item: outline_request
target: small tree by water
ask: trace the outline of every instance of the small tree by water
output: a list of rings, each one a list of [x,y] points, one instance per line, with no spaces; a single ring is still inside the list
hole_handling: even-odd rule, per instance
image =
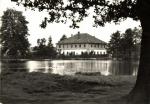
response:
[[[49,37],[48,42],[48,44],[46,44],[46,39],[45,38],[39,39],[37,39],[37,47],[36,45],[33,49],[34,52],[32,54],[33,57],[36,58],[50,58],[48,59],[53,58],[55,58],[57,54],[57,53],[54,46],[53,46],[52,42],[52,38],[50,37]]]

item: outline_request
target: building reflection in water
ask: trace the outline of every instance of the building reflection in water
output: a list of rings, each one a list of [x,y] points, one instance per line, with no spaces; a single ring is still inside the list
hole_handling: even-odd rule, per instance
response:
[[[99,72],[103,75],[110,75],[109,68],[110,62],[108,61],[100,61],[94,60],[96,61],[92,60],[70,60],[72,61],[68,60],[64,60],[63,62],[59,61],[60,62],[54,61],[52,62],[53,64],[52,63],[53,67],[53,71],[52,73],[64,75],[64,74],[71,75],[75,74],[77,72],[90,72],[88,73],[93,72]]]
[[[53,73],[63,75],[73,75],[78,72],[99,72],[103,75],[107,76],[108,75],[135,75],[137,74],[138,62],[132,61],[125,61],[107,60],[56,60],[50,61],[46,60],[44,61],[27,61],[23,63],[14,63],[10,64],[9,62],[8,66],[6,62],[4,65],[3,63],[2,68],[6,68],[7,67],[16,69],[17,68],[22,68],[30,70],[28,71],[31,72],[36,72],[49,73]]]
[[[28,61],[26,64],[26,65],[29,70],[29,72],[38,72],[47,73],[51,73],[52,71],[52,65],[50,61]]]

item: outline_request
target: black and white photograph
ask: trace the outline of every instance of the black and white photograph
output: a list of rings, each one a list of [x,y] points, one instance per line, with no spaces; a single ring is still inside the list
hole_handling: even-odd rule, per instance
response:
[[[150,104],[150,0],[0,0],[0,104]]]

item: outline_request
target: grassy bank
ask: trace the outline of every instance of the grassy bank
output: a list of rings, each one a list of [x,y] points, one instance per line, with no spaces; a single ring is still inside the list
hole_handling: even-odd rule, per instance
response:
[[[9,74],[2,74],[1,77],[1,101],[5,104],[117,104],[116,101],[118,102],[120,97],[124,96],[129,93],[133,86],[136,78],[132,76],[87,76],[82,75],[68,76],[63,76],[51,74],[35,73],[31,73],[17,72],[19,73]],[[122,99],[121,102],[123,102]]]

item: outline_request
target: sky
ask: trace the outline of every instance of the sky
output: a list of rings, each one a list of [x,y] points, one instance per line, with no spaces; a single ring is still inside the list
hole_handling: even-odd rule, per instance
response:
[[[79,32],[80,30],[80,33],[88,33],[106,42],[109,42],[111,34],[117,31],[117,30],[123,33],[126,29],[131,28],[137,27],[140,25],[139,21],[133,21],[133,20],[129,18],[119,24],[115,25],[115,23],[106,23],[104,27],[97,27],[97,28],[92,26],[94,22],[92,16],[93,15],[90,15],[81,22],[79,26],[81,27],[77,29],[75,29],[69,28],[70,24],[70,22],[66,23],[67,24],[58,23],[54,23],[48,24],[46,28],[44,29],[43,29],[39,26],[46,15],[47,16],[48,16],[46,12],[43,12],[33,11],[29,9],[24,10],[26,9],[25,8],[21,6],[17,6],[14,2],[11,2],[11,0],[0,0],[0,19],[3,14],[4,10],[5,12],[7,8],[11,8],[16,10],[18,11],[22,11],[24,16],[25,16],[27,21],[29,22],[28,27],[30,36],[28,36],[28,39],[32,47],[37,45],[37,39],[42,38],[46,38],[47,40],[50,36],[52,37],[52,41],[55,47],[56,44],[59,40],[64,34],[68,37],[70,37],[72,33],[73,35]],[[0,25],[1,27],[2,23],[0,20]]]

